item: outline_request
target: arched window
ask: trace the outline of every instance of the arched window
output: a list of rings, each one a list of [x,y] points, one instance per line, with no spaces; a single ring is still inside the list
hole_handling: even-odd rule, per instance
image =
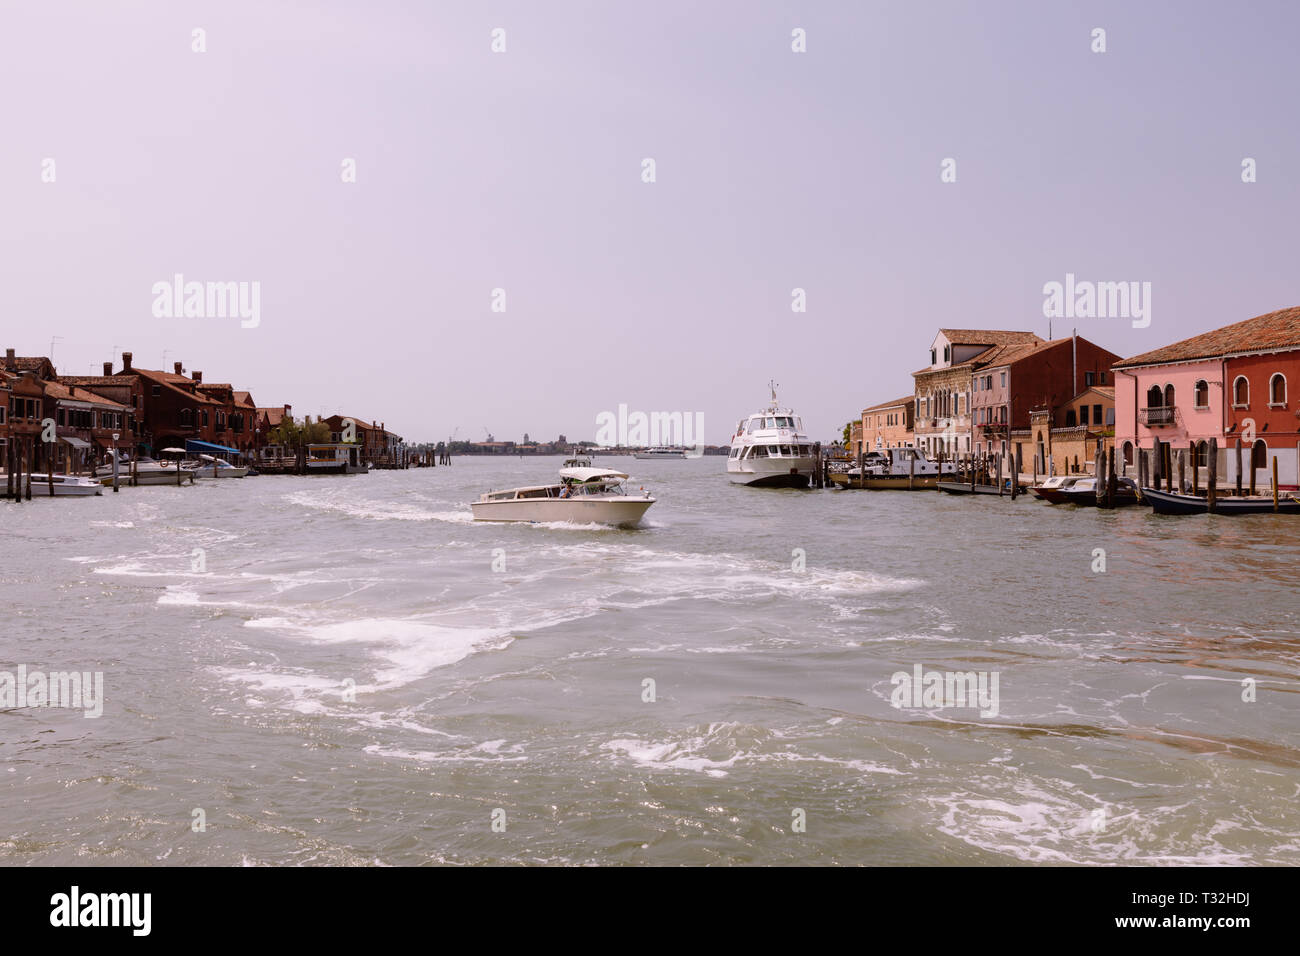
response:
[[[1134,462],[1134,448],[1132,442],[1125,441],[1122,447],[1122,461],[1127,465],[1132,465]]]
[[[1286,406],[1286,381],[1284,376],[1280,373],[1275,373],[1270,380],[1270,405]]]
[[[1196,452],[1195,463],[1197,467],[1208,467],[1209,462],[1208,458],[1209,446],[1206,441],[1200,441],[1196,447]]]
[[[1234,380],[1233,387],[1233,406],[1245,408],[1249,406],[1249,383],[1245,376],[1239,376]]]
[[[1251,467],[1254,469],[1268,468],[1268,451],[1266,443],[1262,439],[1255,441],[1252,449],[1251,460]]]
[[[183,408],[180,412],[180,424],[184,427],[191,427],[193,423],[193,410],[189,408]]]
[[[1197,408],[1208,408],[1208,383],[1204,380],[1199,380],[1195,383],[1194,390],[1194,403]]]
[[[1148,390],[1147,401],[1148,407],[1153,408],[1161,407],[1163,403],[1162,391],[1158,385],[1154,385]]]
[[[1165,407],[1172,408],[1175,406],[1175,392],[1173,384],[1169,384],[1165,386],[1164,395],[1164,403]]]

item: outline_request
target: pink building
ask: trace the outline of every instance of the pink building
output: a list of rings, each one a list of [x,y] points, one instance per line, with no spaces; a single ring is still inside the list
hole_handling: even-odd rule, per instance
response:
[[[1222,482],[1236,482],[1235,440],[1244,433],[1240,406],[1234,410],[1234,382],[1243,375],[1236,369],[1259,366],[1257,392],[1272,399],[1269,424],[1281,426],[1288,410],[1286,397],[1278,404],[1277,375],[1268,374],[1272,365],[1294,367],[1296,353],[1300,348],[1300,308],[1291,308],[1239,322],[1114,364],[1117,457],[1133,466],[1135,448],[1150,450],[1156,438],[1192,452],[1203,471],[1208,467],[1208,441],[1217,437],[1220,448],[1217,469]],[[1275,427],[1275,435],[1285,443],[1271,452],[1278,457],[1279,486],[1294,488],[1300,475],[1300,451],[1295,442],[1296,427]],[[1271,479],[1271,454],[1254,447],[1264,436],[1247,434],[1243,462],[1244,483],[1249,483],[1251,463],[1268,470],[1268,477],[1257,475],[1266,485]],[[1237,406],[1241,405],[1242,384],[1237,383]],[[1260,413],[1258,425],[1262,425],[1266,417]],[[1271,403],[1259,400],[1261,408]]]

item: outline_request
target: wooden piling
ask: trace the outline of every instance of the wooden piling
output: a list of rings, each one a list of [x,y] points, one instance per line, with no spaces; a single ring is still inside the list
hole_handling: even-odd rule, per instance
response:
[[[1278,460],[1277,456],[1273,456],[1272,461],[1272,486],[1273,508],[1274,513],[1278,513],[1279,509],[1278,469]]]
[[[1256,468],[1254,464],[1253,446],[1250,451],[1249,482],[1249,493],[1252,497],[1257,494],[1256,483]]]
[[[1107,452],[1107,507],[1112,509],[1116,507],[1117,489],[1118,491],[1117,478],[1115,467],[1115,455],[1113,445]]]
[[[1179,493],[1184,493],[1186,489],[1185,478],[1186,467],[1185,452],[1180,449],[1178,456],[1178,489]]]
[[[1242,443],[1240,437],[1238,436],[1235,443],[1236,463],[1236,482],[1235,480],[1236,494],[1239,498],[1242,494]]]
[[[1004,455],[1000,453],[997,457],[996,464],[996,479],[999,496],[1003,496],[1003,481],[1002,476]]]
[[[909,459],[909,479],[908,490],[914,490],[915,475],[916,457],[915,456],[915,451]]]
[[[1192,467],[1192,491],[1193,495],[1199,496],[1199,464],[1195,442],[1192,442],[1189,447],[1189,451]]]
[[[1208,459],[1207,491],[1208,511],[1215,514],[1217,506],[1217,472],[1218,440],[1216,436],[1209,440]]]

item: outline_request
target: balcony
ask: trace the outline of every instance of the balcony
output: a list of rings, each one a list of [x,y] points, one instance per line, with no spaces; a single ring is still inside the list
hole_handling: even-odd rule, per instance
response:
[[[1139,420],[1142,425],[1149,427],[1172,426],[1175,422],[1174,407],[1160,406],[1139,409]]]

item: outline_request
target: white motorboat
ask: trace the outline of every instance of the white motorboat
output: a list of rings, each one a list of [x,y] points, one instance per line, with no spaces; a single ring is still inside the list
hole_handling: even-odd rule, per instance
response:
[[[55,473],[52,477],[47,473],[32,473],[30,477],[32,496],[44,496],[65,497],[102,495],[103,485],[93,477],[70,475]]]
[[[119,459],[118,467],[120,483],[128,485],[132,483],[132,475],[136,485],[175,485],[179,483],[193,483],[195,479],[194,470],[176,462],[161,462],[148,457],[141,457],[134,461]],[[113,476],[113,466],[111,462],[95,468],[95,477],[105,484],[111,484]],[[177,473],[178,469],[181,473],[179,479]]]
[[[566,460],[560,471],[560,483],[485,492],[471,506],[474,519],[482,521],[591,523],[627,527],[636,526],[655,500],[647,491],[629,494],[624,485],[629,475],[615,470],[593,467],[589,458],[579,457]]]
[[[226,461],[207,454],[199,454],[199,461],[192,464],[193,469],[199,478],[241,478],[246,476],[250,469],[246,466],[237,466]]]
[[[683,459],[687,457],[687,453],[685,449],[668,447],[651,447],[634,453],[634,458],[646,460],[651,459]]]
[[[789,409],[778,406],[774,382],[769,384],[771,399],[768,407],[739,422],[732,440],[727,465],[728,476],[732,482],[754,486],[781,487],[807,487],[814,474],[816,463],[812,443],[804,432],[801,419]]]

